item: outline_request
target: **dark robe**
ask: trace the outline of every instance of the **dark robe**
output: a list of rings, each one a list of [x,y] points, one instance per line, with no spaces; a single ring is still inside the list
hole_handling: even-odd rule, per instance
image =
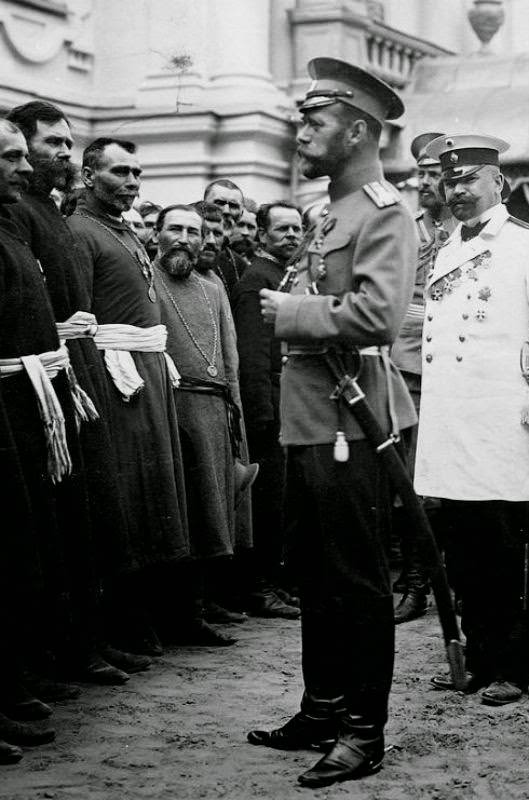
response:
[[[232,303],[232,297],[235,287],[245,271],[247,265],[243,258],[236,253],[226,244],[219,254],[213,267],[214,271],[221,279],[226,291],[230,304]]]
[[[280,423],[279,404],[280,393],[279,382],[281,367],[281,341],[275,338],[273,326],[265,324],[261,312],[259,292],[263,287],[275,291],[284,274],[284,267],[274,257],[256,256],[234,289],[232,300],[233,313],[236,325],[240,367],[240,388],[251,461],[259,463],[260,471],[252,490],[253,530],[257,572],[273,583],[278,582],[283,552],[283,515],[285,480],[285,460],[284,451],[279,442]]]
[[[213,557],[232,554],[235,541],[234,476],[234,458],[230,442],[226,403],[223,397],[192,391],[181,390],[175,394],[184,455],[192,553],[199,557]],[[230,384],[237,383],[237,376],[230,367],[230,334],[217,286],[193,274],[185,280],[176,280],[155,267],[157,290],[161,305],[163,322],[168,328],[167,348],[184,380],[189,377],[194,380]],[[172,303],[171,296],[174,298],[192,333],[202,349],[211,359],[218,372],[214,378],[207,373],[207,363],[194,344]],[[216,356],[213,361],[214,326],[216,326],[218,341]],[[205,299],[200,286],[205,290],[214,321],[214,325]]]
[[[134,352],[132,356],[137,369],[145,384],[141,392],[129,402],[124,402],[114,385],[110,383],[110,416],[118,462],[118,476],[123,492],[128,533],[128,558],[131,568],[141,568],[188,555],[188,538],[182,461],[173,391],[169,379],[163,353]],[[144,328],[160,324],[160,303],[150,301],[147,292],[148,287],[140,268],[140,264],[115,237],[134,251],[141,245],[127,224],[105,215],[91,198],[80,200],[68,223],[82,256],[90,301],[88,310],[95,314],[99,324],[126,324]],[[98,219],[112,229],[113,235],[98,224]]]
[[[67,344],[73,369],[80,384],[92,400],[100,415],[100,419],[82,424],[80,434],[97,560],[100,573],[110,574],[130,567],[126,539],[126,527],[123,503],[117,478],[117,465],[110,416],[110,394],[107,376],[98,351],[91,338],[69,340]],[[77,311],[90,311],[90,301],[82,261],[83,255],[65,221],[51,198],[43,193],[28,192],[20,202],[9,207],[10,214],[41,264],[56,320],[62,323]]]
[[[247,429],[248,433],[274,423],[279,424],[279,378],[281,370],[281,341],[275,338],[273,326],[265,324],[261,314],[259,291],[263,288],[276,290],[284,274],[284,268],[277,260],[257,255],[234,289],[232,300],[233,313],[236,325],[240,367],[240,377],[241,395]]]
[[[2,517],[0,544],[0,575],[3,594],[7,593],[15,603],[17,616],[24,617],[24,606],[34,616],[36,609],[32,602],[38,595],[54,602],[66,590],[65,555],[70,547],[76,548],[80,559],[87,541],[86,521],[82,514],[85,501],[82,482],[76,476],[64,477],[61,483],[54,485],[48,475],[46,441],[34,390],[25,371],[1,379],[0,452],[0,474],[8,479],[1,482],[5,496],[6,510]],[[55,350],[59,347],[54,318],[41,271],[30,250],[11,221],[2,216],[0,220],[0,358],[14,358]],[[79,470],[82,465],[71,398],[65,374],[62,370],[52,381],[65,417],[68,446],[72,460]]]

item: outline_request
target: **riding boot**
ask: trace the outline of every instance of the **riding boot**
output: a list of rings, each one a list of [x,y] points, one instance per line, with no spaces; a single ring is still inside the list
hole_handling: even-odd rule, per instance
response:
[[[384,740],[383,725],[372,722],[361,715],[355,715],[347,713],[342,721],[339,737],[333,747],[309,770],[299,776],[298,781],[304,787],[317,788],[340,782],[359,779],[375,773],[381,768],[384,755]]]
[[[401,624],[417,618],[425,614],[428,606],[427,599],[429,591],[428,581],[423,567],[420,561],[416,540],[411,540],[409,533],[402,537],[401,545],[406,575],[406,586],[402,596],[395,610],[395,624]]]

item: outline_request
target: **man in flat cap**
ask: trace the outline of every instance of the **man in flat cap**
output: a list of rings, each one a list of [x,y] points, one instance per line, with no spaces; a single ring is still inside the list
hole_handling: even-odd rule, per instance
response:
[[[328,753],[298,779],[302,785],[314,788],[370,774],[380,769],[384,753],[384,728],[393,667],[394,641],[393,607],[387,554],[390,495],[388,481],[353,416],[330,397],[336,385],[323,356],[331,348],[349,362],[358,347],[365,353],[358,381],[388,434],[413,425],[417,417],[401,375],[389,362],[388,347],[396,337],[412,295],[418,245],[412,218],[392,186],[384,180],[379,157],[379,137],[384,121],[402,115],[403,105],[391,88],[363,70],[336,59],[318,58],[308,64],[313,83],[300,109],[304,120],[297,139],[300,169],[307,178],[329,176],[329,203],[301,246],[288,293],[262,289],[262,314],[289,348],[281,382],[281,440],[287,448],[290,527],[289,556],[299,582],[302,613],[302,664],[305,689],[299,712],[282,727],[269,731],[251,731],[250,742],[280,749],[310,749],[315,745]]]
[[[441,175],[441,167],[438,160],[426,154],[425,147],[442,134],[435,132],[426,132],[415,137],[411,144],[411,152],[416,161],[416,171],[420,208],[415,218],[420,244],[416,268],[414,293],[398,336],[391,350],[392,360],[400,370],[412,397],[417,414],[419,414],[421,387],[421,349],[424,314],[424,288],[426,277],[433,266],[438,251],[457,223],[440,195],[438,188]],[[400,540],[403,563],[402,574],[393,588],[402,592],[402,597],[395,610],[395,623],[400,624],[412,620],[424,614],[427,608],[428,583],[415,546],[411,522],[404,507],[400,506],[394,509],[393,530]],[[417,438],[417,425],[406,432],[405,443],[409,467],[413,476]],[[426,505],[429,515],[438,512],[439,501],[428,501]]]
[[[483,703],[501,705],[519,700],[527,680],[527,573],[523,577],[529,491],[529,395],[527,362],[519,357],[529,332],[528,278],[529,226],[510,216],[501,201],[503,178],[499,166],[499,156],[509,145],[489,136],[441,136],[428,146],[426,152],[442,164],[442,190],[453,215],[461,221],[439,253],[426,287],[426,313],[423,335],[423,380],[415,479],[417,493],[445,499],[458,523],[452,546],[458,588],[462,602],[462,625],[467,641],[466,651],[468,692],[486,687],[481,694]],[[450,680],[440,675],[431,680],[438,689],[454,688]]]

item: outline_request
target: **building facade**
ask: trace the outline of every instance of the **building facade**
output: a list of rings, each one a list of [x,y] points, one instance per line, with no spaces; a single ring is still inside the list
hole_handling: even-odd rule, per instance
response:
[[[513,168],[525,162],[529,141],[520,112],[507,114],[506,91],[519,101],[529,90],[529,20],[524,0],[295,0],[0,0],[0,106],[4,111],[28,99],[42,98],[61,105],[71,119],[77,139],[77,154],[95,136],[112,135],[137,141],[144,170],[143,197],[162,203],[199,200],[207,182],[217,177],[232,177],[256,201],[293,197],[307,204],[323,187],[298,180],[293,157],[297,102],[307,88],[306,61],[315,56],[336,56],[369,68],[403,92],[407,100],[408,114],[384,131],[383,156],[388,172],[399,179],[411,166],[407,145],[417,132],[438,127],[464,131],[482,113],[483,132],[491,133],[496,121],[514,133]],[[489,54],[478,54],[481,45],[467,18],[468,12],[477,6],[486,13],[502,8],[505,21],[491,41]],[[503,97],[502,115],[484,112],[484,105],[493,97]]]

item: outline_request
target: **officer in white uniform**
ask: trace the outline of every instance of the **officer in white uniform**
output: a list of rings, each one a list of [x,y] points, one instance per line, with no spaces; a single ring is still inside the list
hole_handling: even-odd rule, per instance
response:
[[[509,145],[489,136],[442,136],[427,145],[426,152],[441,161],[443,193],[454,216],[461,222],[441,249],[426,284],[426,304],[422,351],[423,365],[422,393],[415,478],[416,492],[452,501],[457,521],[454,552],[463,609],[462,626],[467,638],[468,691],[487,686],[481,697],[485,703],[500,705],[518,700],[527,681],[525,660],[524,563],[525,528],[529,495],[529,428],[525,421],[529,411],[529,388],[520,368],[520,351],[529,334],[529,225],[511,217],[500,200],[504,180],[499,168],[499,156]],[[450,682],[439,676],[432,681],[439,688],[450,688]]]

